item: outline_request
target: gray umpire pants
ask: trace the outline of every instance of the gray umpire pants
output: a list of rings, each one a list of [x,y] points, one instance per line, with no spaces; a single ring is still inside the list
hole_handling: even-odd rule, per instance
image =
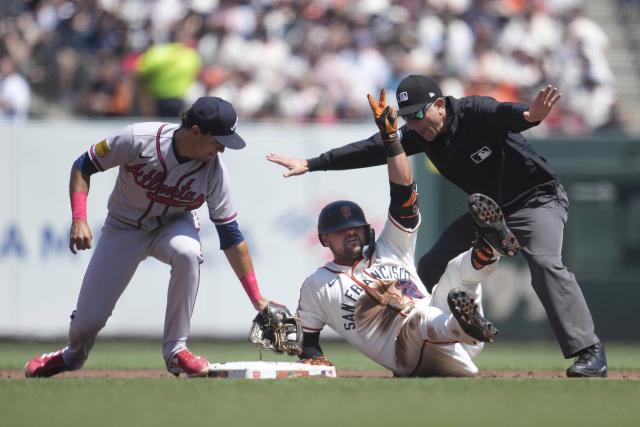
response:
[[[566,193],[562,186],[558,186],[556,195],[546,194],[532,198],[519,210],[505,215],[508,225],[517,238],[522,248],[521,252],[529,265],[533,287],[545,310],[553,331],[565,357],[572,357],[579,351],[598,342],[599,338],[595,334],[593,321],[585,299],[574,275],[562,263],[561,254],[564,226],[567,220],[569,203]],[[418,262],[418,274],[429,291],[437,283],[449,260],[468,249],[477,227],[467,212],[450,224],[432,248]]]

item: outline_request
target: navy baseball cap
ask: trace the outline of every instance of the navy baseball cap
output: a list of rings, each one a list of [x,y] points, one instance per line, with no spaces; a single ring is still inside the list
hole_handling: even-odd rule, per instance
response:
[[[201,130],[212,135],[219,143],[230,149],[243,149],[246,145],[245,141],[235,132],[237,127],[238,117],[231,103],[217,97],[199,97],[188,111],[188,118],[191,123],[200,127]]]
[[[438,84],[432,79],[423,75],[410,75],[401,81],[397,88],[396,93],[397,102],[399,108],[397,112],[397,116],[404,116],[416,112],[437,99],[442,97],[442,93]]]

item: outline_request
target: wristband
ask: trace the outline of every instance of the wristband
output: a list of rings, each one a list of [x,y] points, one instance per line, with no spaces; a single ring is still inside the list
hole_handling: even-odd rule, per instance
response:
[[[249,297],[252,303],[254,303],[263,298],[258,288],[258,286],[254,271],[251,272],[244,276],[240,280],[245,291]]]
[[[86,208],[87,200],[87,194],[82,192],[73,192],[70,196],[72,215],[72,222],[87,221],[87,206]]]
[[[396,139],[395,141],[391,142],[383,142],[383,146],[387,157],[394,157],[399,155],[403,153],[405,151],[404,150],[402,146],[398,140]]]

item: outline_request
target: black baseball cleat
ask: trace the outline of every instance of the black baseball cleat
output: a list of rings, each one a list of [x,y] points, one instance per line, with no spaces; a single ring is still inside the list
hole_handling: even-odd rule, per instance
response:
[[[496,252],[502,256],[514,256],[520,251],[520,245],[516,238],[507,225],[502,211],[497,203],[489,197],[480,193],[474,193],[468,197],[468,208],[472,218],[477,225],[479,238],[485,241]]]
[[[566,371],[567,377],[607,377],[607,366],[606,357],[603,344],[599,342],[582,350],[576,354],[576,360]]]
[[[465,291],[461,289],[455,288],[448,293],[447,301],[451,312],[464,332],[469,336],[478,341],[485,342],[493,342],[496,335],[499,331],[494,327],[492,322],[487,321],[480,313],[474,299]]]

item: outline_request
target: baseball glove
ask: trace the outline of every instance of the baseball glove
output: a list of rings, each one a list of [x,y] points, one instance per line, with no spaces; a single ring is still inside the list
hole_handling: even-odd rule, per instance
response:
[[[270,301],[266,307],[259,313],[255,317],[250,328],[249,339],[251,343],[266,350],[272,350],[279,354],[286,353],[290,355],[299,355],[302,351],[302,328],[299,319],[291,314],[287,307],[281,304]]]

